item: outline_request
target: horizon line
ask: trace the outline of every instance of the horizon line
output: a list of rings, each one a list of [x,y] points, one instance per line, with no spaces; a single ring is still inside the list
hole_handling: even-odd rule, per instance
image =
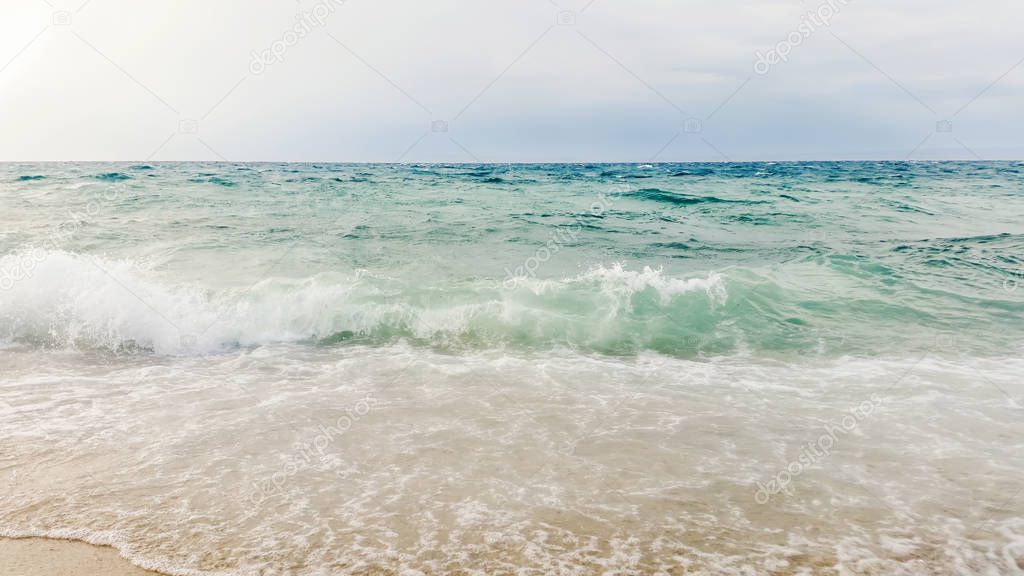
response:
[[[752,164],[775,163],[861,163],[865,162],[888,163],[1007,163],[1024,162],[1024,157],[1019,158],[989,159],[903,159],[881,158],[845,159],[774,159],[752,160],[701,160],[645,161],[627,160],[615,161],[493,161],[480,162],[462,161],[414,161],[406,162],[384,161],[305,160],[211,160],[207,159],[181,160],[0,160],[0,165],[31,164],[179,164],[197,163],[218,164],[327,164],[400,166],[417,165],[518,165],[522,166],[537,165],[633,165],[710,164]]]

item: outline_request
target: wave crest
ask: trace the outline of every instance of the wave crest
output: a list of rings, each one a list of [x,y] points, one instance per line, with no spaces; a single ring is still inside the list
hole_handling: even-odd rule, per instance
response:
[[[646,349],[669,351],[685,342],[684,333],[712,324],[709,314],[728,299],[724,279],[714,272],[703,278],[673,278],[656,269],[629,270],[620,265],[597,267],[576,277],[560,280],[527,279],[510,286],[478,280],[431,286],[412,285],[362,272],[347,273],[327,272],[303,279],[269,278],[249,287],[213,291],[196,285],[168,284],[141,263],[59,251],[26,250],[0,258],[0,339],[10,343],[57,348],[104,349],[117,352],[144,350],[164,354],[210,353],[234,347],[286,342],[333,343],[345,342],[380,343],[405,339],[428,345],[448,347],[533,346],[562,346],[599,352],[630,353]]]

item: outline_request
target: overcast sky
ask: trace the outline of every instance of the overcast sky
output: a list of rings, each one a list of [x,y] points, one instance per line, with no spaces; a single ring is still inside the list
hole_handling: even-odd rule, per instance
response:
[[[217,160],[514,162],[519,161],[648,161],[900,158],[1024,158],[1024,3],[1019,0],[832,0],[828,2],[788,0],[474,0],[0,0],[0,160]]]

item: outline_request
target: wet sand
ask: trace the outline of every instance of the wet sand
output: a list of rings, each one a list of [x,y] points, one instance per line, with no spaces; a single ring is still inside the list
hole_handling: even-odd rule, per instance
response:
[[[4,576],[161,576],[157,573],[141,569],[134,566],[121,557],[113,548],[94,545],[73,541],[38,538],[0,539],[0,564]]]

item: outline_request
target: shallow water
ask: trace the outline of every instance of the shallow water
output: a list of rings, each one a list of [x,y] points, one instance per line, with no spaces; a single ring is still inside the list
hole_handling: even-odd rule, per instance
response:
[[[1013,163],[810,163],[796,164],[414,166],[221,164],[0,164],[0,484],[0,535],[49,535],[113,544],[134,563],[176,574],[702,574],[1010,574],[1024,567],[1023,355],[1024,165]]]

